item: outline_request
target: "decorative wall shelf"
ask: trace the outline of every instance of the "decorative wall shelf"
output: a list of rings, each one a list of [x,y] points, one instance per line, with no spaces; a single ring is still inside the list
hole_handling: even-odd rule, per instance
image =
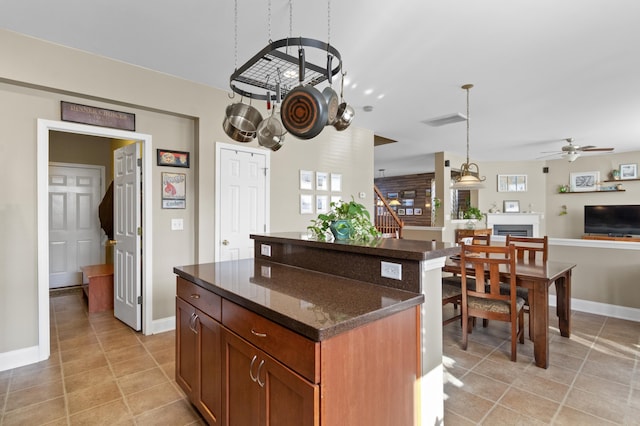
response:
[[[617,190],[606,190],[586,191],[574,191],[562,192],[558,192],[558,194],[573,194],[592,193],[608,193],[623,192],[627,191],[624,189],[620,189],[622,190],[615,189]]]
[[[640,181],[640,178],[636,178],[638,179],[626,179],[610,180],[606,180],[603,182],[612,182],[621,183],[633,181]]]

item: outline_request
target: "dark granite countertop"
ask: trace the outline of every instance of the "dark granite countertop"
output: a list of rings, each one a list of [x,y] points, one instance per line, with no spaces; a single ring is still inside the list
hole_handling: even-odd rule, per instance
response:
[[[452,255],[459,252],[459,248],[455,244],[431,241],[413,240],[390,238],[381,238],[367,242],[341,241],[328,242],[311,239],[306,233],[294,232],[284,232],[280,233],[260,234],[250,235],[254,239],[258,239],[262,241],[301,245],[323,249],[392,258],[422,261]]]
[[[177,275],[265,317],[314,341],[321,341],[351,329],[418,305],[424,301],[423,295],[280,264],[256,259],[241,260],[173,267]]]

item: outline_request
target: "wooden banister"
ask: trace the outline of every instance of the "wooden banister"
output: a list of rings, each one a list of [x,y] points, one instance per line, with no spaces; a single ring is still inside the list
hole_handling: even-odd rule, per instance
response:
[[[398,217],[396,213],[391,207],[380,191],[378,187],[374,184],[374,191],[376,194],[376,201],[374,217],[375,218],[374,223],[379,232],[380,232],[385,236],[389,236],[397,238],[402,238],[402,231],[405,223]]]

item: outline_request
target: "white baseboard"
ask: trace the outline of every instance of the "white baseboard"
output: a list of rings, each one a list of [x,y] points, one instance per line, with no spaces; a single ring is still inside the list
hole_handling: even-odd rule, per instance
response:
[[[43,361],[43,360],[48,358],[48,354],[45,358],[41,359],[41,353],[38,346],[33,346],[8,352],[0,353],[0,371],[3,371]]]
[[[174,330],[176,326],[176,320],[175,316],[171,316],[173,317],[168,317],[157,320],[152,320],[152,329],[150,334],[156,334],[168,331]]]
[[[572,310],[588,313],[606,316],[615,318],[640,322],[640,309],[620,306],[572,298],[571,301],[571,306]],[[556,295],[549,295],[549,305],[555,307],[557,304]]]

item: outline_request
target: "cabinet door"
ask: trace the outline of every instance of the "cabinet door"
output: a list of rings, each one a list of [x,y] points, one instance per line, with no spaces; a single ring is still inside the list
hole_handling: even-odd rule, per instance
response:
[[[197,347],[197,374],[198,378],[196,383],[194,403],[204,417],[210,425],[221,424],[221,408],[222,402],[221,391],[222,387],[221,348],[221,325],[207,315],[197,309],[196,314],[196,329],[198,333]]]
[[[265,361],[264,367],[259,371],[258,384],[262,386],[265,393],[262,400],[263,404],[261,414],[265,425],[276,426],[319,426],[319,386],[311,383],[265,354],[263,354]]]
[[[223,329],[223,354],[226,366],[223,370],[223,384],[225,391],[223,406],[224,416],[228,426],[260,425],[260,403],[262,390],[254,380],[260,364],[260,352],[254,347],[225,329]]]
[[[225,417],[229,426],[240,425],[299,426],[317,426],[319,422],[319,386],[311,383],[252,345],[224,328],[223,333],[224,350],[227,368],[224,373],[226,393],[224,405],[225,409]]]
[[[181,299],[176,297],[176,357],[175,361],[176,375],[176,381],[190,398],[193,396],[193,390],[196,382],[197,350],[197,335],[193,327],[195,315],[195,308]]]

